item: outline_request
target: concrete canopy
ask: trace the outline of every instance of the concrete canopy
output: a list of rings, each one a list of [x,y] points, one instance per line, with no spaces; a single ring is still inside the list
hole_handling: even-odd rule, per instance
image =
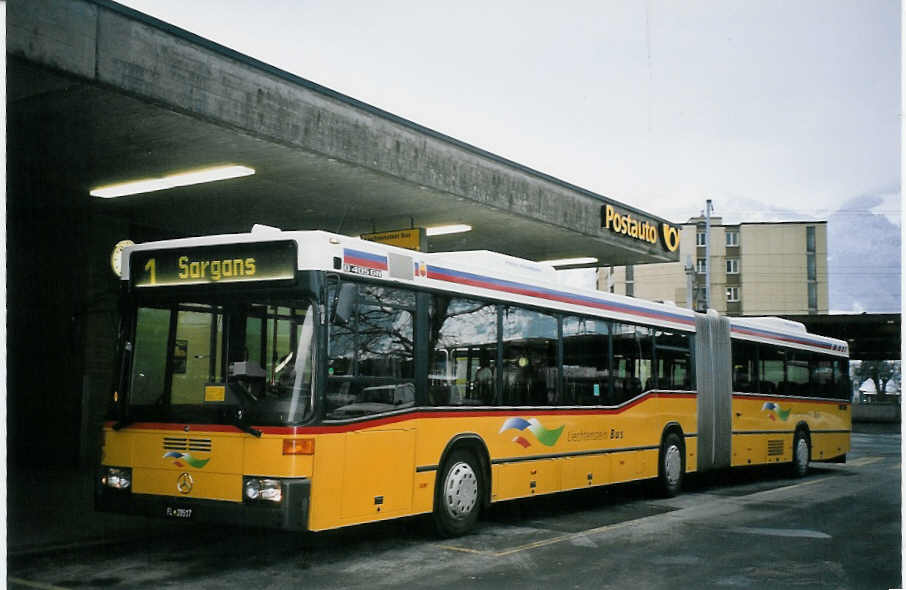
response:
[[[256,222],[288,229],[322,229],[350,235],[406,227],[464,223],[473,226],[472,232],[430,238],[429,250],[488,249],[536,260],[582,256],[598,257],[601,265],[673,261],[678,256],[652,244],[617,235],[600,228],[600,206],[609,199],[478,149],[280,70],[106,0],[20,0],[8,5],[8,109],[11,149],[39,149],[26,157],[51,158],[56,164],[54,182],[85,197],[94,211],[153,229],[159,237],[247,231]],[[236,163],[256,168],[255,176],[108,200],[87,199],[90,188],[121,181],[150,177],[223,163]],[[660,223],[660,219],[618,203],[618,207]]]

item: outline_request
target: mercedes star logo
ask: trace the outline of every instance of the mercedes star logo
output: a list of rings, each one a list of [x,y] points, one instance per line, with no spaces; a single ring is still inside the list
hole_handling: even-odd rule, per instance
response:
[[[193,485],[193,479],[191,475],[187,472],[183,472],[178,476],[176,484],[177,490],[182,494],[187,494],[191,492]]]

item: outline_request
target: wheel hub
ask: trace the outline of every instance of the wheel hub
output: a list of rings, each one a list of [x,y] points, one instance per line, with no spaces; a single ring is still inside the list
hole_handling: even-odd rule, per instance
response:
[[[444,506],[449,515],[455,519],[462,519],[469,515],[474,509],[477,503],[479,495],[477,477],[470,465],[464,462],[459,462],[451,467],[444,483]]]
[[[664,470],[667,483],[672,486],[676,485],[680,481],[682,462],[681,452],[677,446],[672,445],[666,450],[664,462]]]
[[[809,455],[808,444],[804,438],[799,438],[795,449],[796,455],[796,460],[797,464],[801,469],[805,469],[808,463],[808,453]]]

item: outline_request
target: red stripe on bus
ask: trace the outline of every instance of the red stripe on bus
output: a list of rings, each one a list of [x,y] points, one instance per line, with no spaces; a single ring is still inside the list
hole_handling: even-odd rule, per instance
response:
[[[234,426],[225,424],[171,423],[145,422],[136,422],[129,425],[122,430],[130,430],[134,429],[143,430],[157,430],[180,431],[187,433],[201,431],[230,432],[238,433],[243,431]],[[114,421],[108,421],[104,423],[104,427],[111,427],[118,422]]]
[[[761,401],[779,401],[796,402],[819,403],[840,405],[841,404],[850,404],[850,400],[842,399],[837,400],[829,399],[803,398],[792,396],[750,394],[742,393],[733,393],[732,397]]]
[[[786,342],[841,352],[837,347],[830,343],[826,343],[790,335],[786,335],[761,329],[749,328],[738,326],[731,326],[731,332],[745,334],[763,338],[777,340],[782,342]]]
[[[687,318],[640,308],[630,308],[602,300],[583,299],[566,293],[550,292],[526,286],[500,285],[488,280],[477,279],[456,276],[429,268],[427,277],[431,279],[444,281],[497,291],[521,295],[569,304],[642,317],[680,324],[694,325],[694,318]]]
[[[680,393],[652,392],[644,395],[625,405],[611,408],[571,408],[567,409],[545,408],[510,408],[471,410],[466,409],[458,410],[417,411],[379,418],[359,420],[345,424],[306,426],[252,426],[264,434],[283,435],[321,434],[347,432],[418,419],[491,417],[504,415],[511,416],[585,415],[589,414],[606,415],[620,414],[649,399],[667,398],[676,399],[697,399],[697,393]],[[128,430],[159,430],[192,432],[207,431],[240,433],[239,429],[232,425],[214,424],[182,424],[147,422],[129,424]],[[105,423],[105,427],[111,427],[116,422],[110,421]],[[187,425],[190,430],[186,431]]]

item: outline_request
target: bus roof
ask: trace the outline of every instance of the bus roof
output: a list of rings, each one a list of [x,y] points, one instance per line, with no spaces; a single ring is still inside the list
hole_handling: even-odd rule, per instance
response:
[[[342,274],[362,276],[503,301],[543,307],[568,313],[587,314],[659,327],[694,332],[697,312],[668,303],[661,303],[594,290],[564,285],[559,274],[549,265],[489,251],[473,251],[426,253],[322,231],[285,231],[256,225],[252,232],[186,238],[145,243],[127,247],[123,254],[123,281],[130,278],[130,258],[133,253],[150,250],[190,249],[199,247],[289,241],[296,243],[296,270],[325,270]],[[806,333],[804,325],[779,318],[735,317],[730,319],[732,337],[786,346],[809,349],[842,356],[848,353],[847,342]]]
[[[730,317],[731,337],[747,340],[789,346],[800,347],[841,356],[848,356],[848,345],[846,341],[808,333],[804,324],[776,317]]]

